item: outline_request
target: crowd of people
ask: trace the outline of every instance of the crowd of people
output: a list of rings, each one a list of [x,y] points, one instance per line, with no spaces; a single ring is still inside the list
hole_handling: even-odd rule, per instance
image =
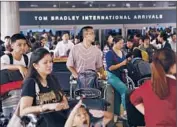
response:
[[[64,32],[61,37],[61,40],[52,35],[49,36],[48,33],[43,33],[40,38],[35,36],[29,37],[18,33],[11,36],[5,36],[4,41],[0,40],[1,64],[1,70],[5,69],[12,70],[19,70],[24,79],[24,80],[20,102],[20,117],[30,113],[38,114],[48,111],[55,111],[49,115],[45,115],[45,120],[39,126],[44,127],[50,125],[50,127],[65,125],[65,127],[80,127],[84,125],[90,127],[93,125],[91,118],[89,114],[97,114],[99,118],[103,118],[97,124],[103,126],[109,125],[113,118],[113,114],[117,115],[121,119],[127,119],[125,99],[128,88],[122,77],[123,69],[127,68],[130,73],[132,68],[128,66],[134,66],[137,70],[136,77],[140,72],[138,79],[131,79],[136,83],[137,80],[147,75],[142,74],[136,66],[141,62],[148,66],[147,68],[151,73],[151,79],[146,82],[132,93],[131,101],[135,106],[145,117],[146,126],[151,127],[162,126],[166,124],[173,126],[176,126],[175,114],[176,110],[176,93],[175,89],[176,75],[176,34],[174,33],[169,34],[167,31],[159,31],[157,30],[152,32],[148,31],[145,36],[138,33],[128,36],[126,40],[120,35],[113,36],[111,34],[106,37],[105,45],[102,51],[95,41],[95,35],[93,27],[87,26],[82,28],[80,37],[76,36],[74,39],[70,39],[69,33]],[[74,107],[65,123],[61,123],[58,119],[58,115],[57,112],[64,113],[69,107],[67,97],[65,96],[56,79],[51,73],[53,68],[53,58],[61,58],[63,57],[67,57],[66,65],[74,78],[77,79],[80,73],[89,69],[99,72],[99,79],[107,80],[114,90],[114,109],[113,113],[102,111],[89,109],[89,112],[80,100],[75,107]],[[120,109],[121,103],[124,109],[124,113],[120,115]]]

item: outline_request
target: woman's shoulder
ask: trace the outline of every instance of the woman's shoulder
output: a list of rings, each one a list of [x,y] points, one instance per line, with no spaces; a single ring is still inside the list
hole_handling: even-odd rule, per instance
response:
[[[23,86],[34,85],[36,81],[35,80],[34,78],[26,78],[23,83]]]
[[[113,55],[113,50],[110,50],[105,54],[109,55]]]

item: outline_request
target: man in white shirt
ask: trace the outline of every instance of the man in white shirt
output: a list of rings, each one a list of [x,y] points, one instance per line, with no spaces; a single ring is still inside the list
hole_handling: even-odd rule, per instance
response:
[[[69,34],[65,32],[66,33],[63,33],[62,37],[62,41],[58,42],[56,47],[54,51],[54,55],[55,59],[57,57],[63,57],[68,56],[71,49],[73,48],[74,44],[70,41],[69,40]]]
[[[171,35],[171,40],[170,38],[169,42],[172,48],[172,50],[176,52],[176,44],[177,40],[176,35],[175,33]]]
[[[28,57],[22,54],[26,53],[25,52],[26,42],[27,44],[25,36],[21,34],[14,34],[11,38],[11,44],[13,51],[8,55],[3,55],[1,58],[1,70],[5,69],[12,70],[19,70],[23,77],[25,77],[27,73],[27,69],[28,65],[27,61],[28,61]],[[14,63],[11,63],[11,59],[12,57],[12,62]],[[26,58],[27,60],[25,60]]]

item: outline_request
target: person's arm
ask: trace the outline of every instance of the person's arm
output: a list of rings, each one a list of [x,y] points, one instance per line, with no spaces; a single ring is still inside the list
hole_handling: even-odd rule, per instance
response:
[[[63,109],[67,109],[65,104],[63,103],[53,103],[45,104],[38,106],[33,106],[33,101],[36,96],[35,85],[35,81],[32,79],[27,79],[24,83],[22,90],[22,96],[20,102],[20,116],[22,116],[32,113],[38,114],[39,113],[47,111],[59,111]]]
[[[24,96],[26,97],[22,97],[20,101],[20,116],[22,116],[32,113],[36,114],[41,112],[45,109],[41,107],[43,106],[32,106],[33,101],[33,97],[32,97]]]
[[[139,103],[141,104],[137,104],[135,107],[138,111],[144,115],[144,107],[143,103]]]
[[[23,84],[22,91],[22,95],[20,96],[22,96],[20,100],[20,116],[22,116],[26,115],[30,113],[38,113],[43,112],[41,111],[45,109],[42,109],[42,106],[32,106],[34,97],[36,96],[35,93],[35,81],[32,79],[26,79]]]
[[[118,69],[123,66],[127,64],[127,60],[124,60],[124,61],[115,65],[111,65],[109,68],[110,71],[113,71]]]
[[[6,55],[5,55],[1,57],[1,70],[5,69],[12,70],[19,70],[23,77],[25,77],[27,73],[27,69],[22,65],[12,65],[10,64],[10,60],[8,56]]]
[[[72,74],[75,79],[79,78],[78,77],[78,74],[75,68],[70,66],[67,66],[67,67]]]
[[[69,116],[66,122],[64,127],[72,127],[73,125],[74,118],[77,113],[79,108],[80,108],[82,104],[82,100],[81,99],[75,107],[74,107]]]
[[[78,78],[78,74],[74,66],[75,66],[74,62],[75,64],[75,60],[74,53],[75,55],[74,51],[75,53],[74,49],[75,51],[74,47],[73,47],[70,52],[69,55],[68,59],[67,60],[67,64],[66,62],[67,67],[74,77],[74,78]]]
[[[148,89],[146,86],[147,86],[146,83],[146,81],[143,85],[136,89],[131,93],[130,98],[131,103],[135,106],[136,109],[144,115],[144,110],[143,99],[143,95],[144,91]]]
[[[107,54],[106,52],[106,63],[109,70],[112,71],[116,70],[122,66],[126,65],[127,64],[127,60],[126,59],[122,62],[115,65],[113,65],[113,55],[111,51],[110,50]]]

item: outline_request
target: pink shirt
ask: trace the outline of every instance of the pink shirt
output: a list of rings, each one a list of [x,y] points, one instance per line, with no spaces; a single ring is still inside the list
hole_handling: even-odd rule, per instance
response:
[[[80,44],[75,45],[70,52],[67,62],[67,66],[74,67],[78,73],[81,72],[83,72],[88,69],[97,70],[99,68],[103,67],[102,53],[101,50],[94,46],[92,46],[87,49],[84,47],[83,43],[78,43]]]

